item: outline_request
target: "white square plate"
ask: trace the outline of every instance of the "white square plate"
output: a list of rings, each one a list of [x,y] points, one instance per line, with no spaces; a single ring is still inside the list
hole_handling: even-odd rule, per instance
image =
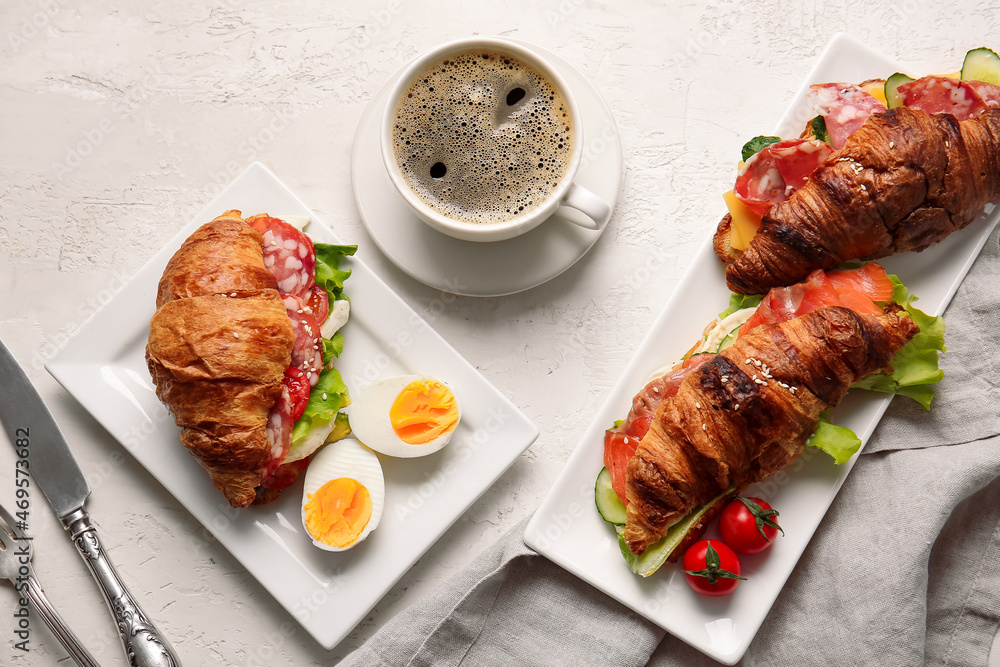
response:
[[[276,216],[295,215],[311,217],[307,231],[316,242],[343,243],[262,164],[253,163],[193,219],[47,361],[47,370],[171,492],[326,649],[337,645],[420,556],[483,494],[539,435],[536,427],[357,258],[347,258],[344,267],[354,271],[344,287],[352,305],[349,323],[343,328],[344,352],[336,364],[352,393],[381,376],[427,373],[450,383],[462,405],[463,416],[451,443],[437,454],[411,460],[380,456],[386,480],[386,504],[382,522],[366,541],[348,552],[330,553],[313,547],[300,520],[301,482],[290,488],[273,504],[234,511],[212,486],[206,473],[178,442],[179,430],[156,396],[143,358],[158,281],[171,255],[196,228],[229,209],[239,209],[246,215],[266,212]]]
[[[809,448],[796,462],[749,491],[779,508],[785,534],[764,554],[743,558],[743,574],[748,577],[732,596],[708,599],[691,591],[678,567],[668,565],[647,580],[632,574],[621,555],[613,528],[602,520],[594,505],[594,483],[603,463],[603,434],[615,420],[626,417],[633,397],[653,370],[679,359],[701,335],[703,327],[728,306],[730,293],[726,287],[723,266],[715,255],[709,238],[625,369],[622,376],[570,458],[567,465],[527,527],[526,543],[573,573],[718,661],[734,665],[743,655],[856,460],[837,467],[830,458]],[[918,307],[932,315],[942,314],[1000,217],[992,205],[987,205],[988,212],[964,229],[922,253],[907,253],[880,261],[890,273],[896,273],[919,299]],[[851,38],[841,34],[832,41],[794,99],[776,134],[794,138],[814,114],[805,99],[809,84],[825,82],[860,82],[870,78],[884,78],[902,67]],[[851,428],[866,442],[892,398],[870,392],[854,391],[833,412],[833,422]]]

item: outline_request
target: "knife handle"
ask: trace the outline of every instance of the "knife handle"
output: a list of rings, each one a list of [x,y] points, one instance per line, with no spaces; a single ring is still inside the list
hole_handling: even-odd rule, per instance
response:
[[[29,573],[27,580],[23,585],[21,589],[33,605],[40,616],[69,654],[80,667],[100,667],[98,663],[82,644],[66,624],[45,595],[37,579],[33,573]]]
[[[117,624],[121,641],[130,665],[134,667],[180,667],[180,662],[169,643],[146,615],[123,583],[101,544],[96,528],[91,522],[87,511],[80,508],[61,518],[63,524],[102,591],[105,601]]]

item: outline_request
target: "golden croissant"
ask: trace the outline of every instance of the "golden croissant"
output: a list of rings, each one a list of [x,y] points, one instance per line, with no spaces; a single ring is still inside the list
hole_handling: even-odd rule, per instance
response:
[[[921,251],[970,223],[988,202],[1000,196],[1000,109],[990,109],[969,120],[958,121],[951,114],[931,114],[901,106],[875,115],[851,135],[843,148],[830,155],[809,177],[804,186],[764,215],[760,228],[741,255],[728,246],[730,216],[723,219],[715,238],[715,251],[724,262],[732,262],[725,271],[728,287],[736,293],[755,294],[798,282],[815,269],[829,269],[849,260],[882,258],[902,251]]]
[[[241,219],[238,211],[231,211],[198,229],[172,257],[159,283],[157,309],[151,321],[145,358],[159,398],[168,405],[182,431],[181,442],[211,476],[212,482],[233,507],[245,507],[252,503],[272,452],[266,430],[269,412],[281,394],[283,374],[290,361],[294,338],[293,329],[273,276],[264,265],[261,234]]]
[[[839,402],[853,382],[887,367],[893,356],[919,331],[911,318],[898,316],[898,305],[890,305],[882,315],[859,314],[841,306],[828,306],[779,324],[758,326],[698,368],[682,382],[675,396],[664,399],[657,409],[650,428],[628,464],[626,476],[627,517],[624,538],[630,550],[638,555],[663,536],[671,525],[731,487],[739,491],[786,466],[799,456],[808,437],[816,431],[820,413]]]

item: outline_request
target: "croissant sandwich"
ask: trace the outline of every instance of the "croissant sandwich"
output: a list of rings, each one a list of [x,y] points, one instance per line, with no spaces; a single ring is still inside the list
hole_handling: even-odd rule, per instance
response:
[[[807,442],[830,453],[838,464],[849,459],[862,444],[851,431],[828,423],[822,413],[837,404],[852,385],[911,396],[929,407],[929,385],[938,381],[937,352],[943,349],[943,322],[913,308],[904,288],[875,263],[854,269],[812,273],[805,282],[771,291],[765,298],[733,296],[733,306],[708,328],[703,339],[680,364],[651,380],[635,398],[628,416],[605,434],[605,462],[615,494],[624,503],[624,526],[619,526],[623,548],[640,555],[670,532],[661,560],[675,560],[704,530],[706,525],[725,504],[725,499],[783,468],[799,456]],[[821,428],[848,433],[854,444],[844,452],[827,447]]]
[[[829,269],[849,260],[882,258],[902,251],[921,251],[968,225],[986,205],[1000,194],[1000,86],[945,77],[926,77],[893,87],[880,80],[856,86],[849,84],[825,84],[812,87],[819,114],[799,139],[782,141],[760,136],[744,148],[745,161],[733,191],[725,196],[730,210],[719,225],[713,242],[716,253],[727,265],[725,278],[732,292],[755,294],[802,280],[814,269]]]
[[[783,468],[799,456],[808,437],[816,430],[820,413],[839,402],[852,383],[887,366],[895,353],[918,332],[916,323],[891,311],[881,316],[861,315],[841,306],[829,306],[781,324],[761,326],[704,364],[681,384],[676,395],[663,403],[628,466],[626,543],[633,552],[642,553],[649,544],[661,538],[668,526],[730,487],[744,488]]]
[[[274,500],[279,490],[291,484],[307,459],[311,442],[325,439],[335,427],[337,410],[346,402],[346,389],[322,352],[334,344],[335,331],[347,317],[340,288],[315,285],[316,268],[354,250],[349,247],[314,245],[305,234],[283,221],[263,215],[245,219],[233,209],[197,229],[171,258],[159,283],[146,352],[147,365],[159,398],[168,406],[181,430],[180,441],[205,469],[215,487],[234,508]],[[309,396],[314,385],[329,392],[323,405],[311,405]],[[328,416],[319,433],[307,434],[315,416]],[[298,441],[293,436],[308,405],[312,408]],[[344,313],[328,320],[331,310]]]

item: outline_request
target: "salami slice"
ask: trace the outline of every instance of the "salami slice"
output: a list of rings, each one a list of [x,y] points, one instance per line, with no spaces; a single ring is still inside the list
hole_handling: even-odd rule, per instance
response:
[[[303,371],[308,379],[310,387],[315,386],[323,367],[322,343],[321,338],[321,327],[315,315],[305,301],[288,293],[282,299],[292,323],[295,336],[295,342],[292,350],[291,365]]]
[[[734,187],[735,195],[757,214],[763,216],[773,205],[784,201],[805,184],[808,177],[826,158],[833,151],[828,144],[816,140],[794,139],[779,142],[766,147],[747,160],[740,172]]]
[[[315,249],[310,238],[301,231],[279,219],[265,216],[248,218],[247,222],[264,236],[263,253],[265,265],[276,278],[279,291],[283,294],[290,294],[306,300],[314,284],[316,265]]]
[[[794,192],[804,186],[808,178],[816,169],[833,151],[830,145],[822,141],[797,139],[780,142],[769,147],[776,160],[777,167],[787,186],[791,186]]]
[[[941,76],[927,76],[900,85],[897,90],[904,105],[910,108],[922,110],[929,113],[948,113],[953,115],[959,120],[965,120],[979,114],[989,108],[978,90],[991,94],[985,87],[991,84],[975,85],[980,82],[969,82]]]
[[[857,85],[841,83],[812,84],[809,95],[815,98],[814,107],[824,118],[828,135],[834,149],[841,149],[846,143],[848,136],[863,125],[872,114],[884,112],[887,110],[884,104]]]
[[[787,199],[785,192],[786,184],[777,167],[776,159],[768,146],[749,158],[741,168],[734,187],[734,194],[745,204],[758,215],[763,216],[775,204]]]
[[[294,424],[292,417],[293,402],[287,387],[282,386],[282,392],[269,414],[266,430],[268,439],[271,444],[271,455],[265,467],[264,480],[268,479],[278,468],[286,457],[290,449],[292,432]]]
[[[995,108],[1000,107],[1000,86],[990,83],[979,81],[965,81],[964,83],[977,93],[987,108]]]

